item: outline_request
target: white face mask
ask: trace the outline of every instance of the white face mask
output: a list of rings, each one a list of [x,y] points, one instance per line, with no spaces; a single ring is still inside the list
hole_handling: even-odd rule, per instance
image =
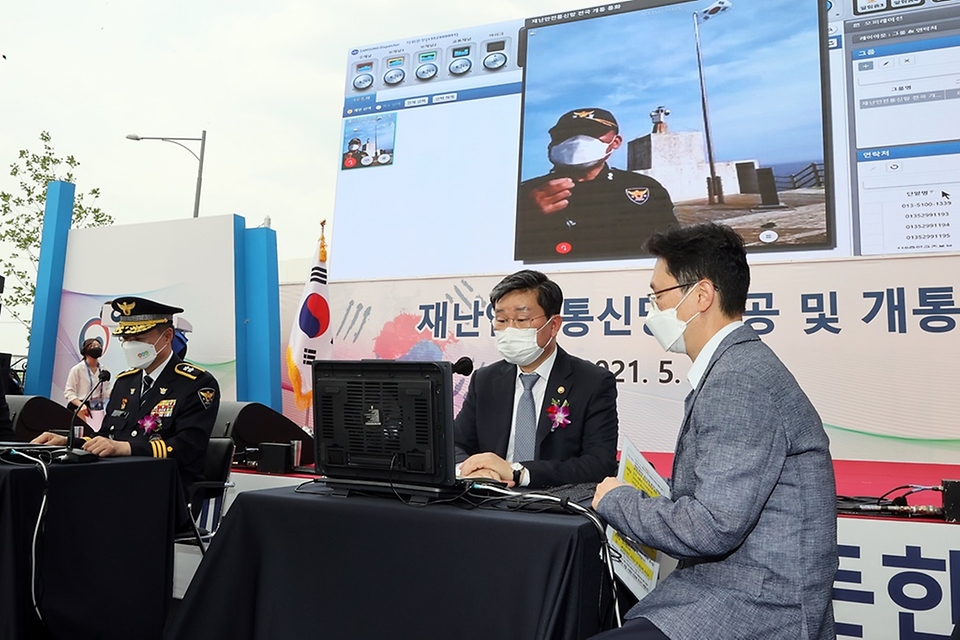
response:
[[[651,332],[665,351],[676,353],[686,353],[686,348],[684,340],[684,333],[688,324],[699,315],[699,311],[687,321],[681,321],[677,316],[677,309],[688,296],[695,290],[692,286],[675,307],[667,310],[660,310],[652,304],[644,324]]]
[[[608,150],[609,144],[598,139],[584,135],[576,135],[550,147],[548,153],[549,159],[553,165],[576,168],[584,168],[593,165],[606,158],[609,154]]]
[[[540,357],[544,351],[544,347],[540,347],[537,341],[538,332],[548,326],[552,317],[539,329],[530,328],[526,329],[519,329],[511,326],[495,332],[496,336],[496,347],[506,361],[522,367],[530,364]]]
[[[144,369],[150,366],[157,357],[156,342],[152,344],[139,341],[124,341],[121,346],[129,367],[133,368]],[[156,340],[159,342],[160,338]]]

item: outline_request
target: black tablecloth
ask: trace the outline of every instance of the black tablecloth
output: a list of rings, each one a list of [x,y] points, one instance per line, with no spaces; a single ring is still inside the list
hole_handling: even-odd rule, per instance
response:
[[[359,640],[393,638],[492,639],[585,638],[601,630],[600,596],[605,591],[598,530],[584,518],[574,515],[463,509],[445,504],[414,508],[391,498],[355,496],[345,498],[299,494],[292,488],[244,492],[234,502],[179,607],[167,638],[211,640],[322,638]]]
[[[125,458],[104,460],[88,464],[50,465],[47,510],[38,548],[39,608],[44,621],[41,625],[33,611],[31,581],[32,537],[42,499],[44,480],[36,466],[16,466],[0,462],[0,638],[90,638],[145,639],[161,637],[173,588],[173,531],[176,514],[183,511],[181,491],[175,463],[171,460]]]

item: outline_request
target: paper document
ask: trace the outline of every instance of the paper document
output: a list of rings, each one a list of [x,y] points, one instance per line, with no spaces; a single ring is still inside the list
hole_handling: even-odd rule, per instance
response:
[[[90,410],[90,417],[84,420],[91,427],[94,432],[99,432],[101,428],[105,415],[105,410]]]
[[[672,568],[676,562],[652,548],[629,541],[608,525],[607,534],[610,545],[619,552],[620,558],[614,562],[615,573],[638,599],[645,597],[656,585],[661,568],[661,563],[670,562]],[[645,492],[649,497],[670,496],[670,489],[667,483],[629,440],[625,437],[622,442],[622,449],[617,479]]]

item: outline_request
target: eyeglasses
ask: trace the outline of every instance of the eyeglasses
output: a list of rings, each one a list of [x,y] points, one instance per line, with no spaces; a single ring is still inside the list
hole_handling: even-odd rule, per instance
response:
[[[650,302],[655,308],[659,309],[659,306],[657,304],[657,297],[662,294],[673,290],[691,286],[697,282],[690,282],[679,284],[674,286],[650,293],[647,297]]]
[[[543,315],[534,317],[518,319],[496,318],[492,320],[492,325],[495,331],[499,331],[511,326],[515,328],[522,329],[531,328],[533,321],[547,316]]]

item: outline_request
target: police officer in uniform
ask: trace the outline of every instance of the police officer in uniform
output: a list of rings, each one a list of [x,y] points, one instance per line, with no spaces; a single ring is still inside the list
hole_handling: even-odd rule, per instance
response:
[[[184,489],[203,477],[206,450],[212,428],[216,420],[220,402],[220,391],[216,379],[207,371],[181,360],[172,350],[174,337],[173,316],[183,309],[136,297],[120,297],[110,303],[120,322],[114,330],[130,367],[116,376],[99,436],[84,441],[83,448],[102,457],[132,455],[176,459]],[[66,437],[46,432],[33,442],[66,445]]]
[[[519,188],[515,258],[527,262],[549,262],[633,258],[647,255],[642,248],[647,238],[655,232],[678,224],[669,193],[657,180],[644,175],[612,168],[607,165],[607,159],[622,143],[617,121],[609,111],[598,108],[584,108],[565,113],[549,131],[548,156],[554,167],[549,174],[524,181]]]
[[[348,143],[348,148],[342,157],[342,168],[347,169],[363,166],[362,161],[366,154],[363,150],[360,138],[352,138]]]

